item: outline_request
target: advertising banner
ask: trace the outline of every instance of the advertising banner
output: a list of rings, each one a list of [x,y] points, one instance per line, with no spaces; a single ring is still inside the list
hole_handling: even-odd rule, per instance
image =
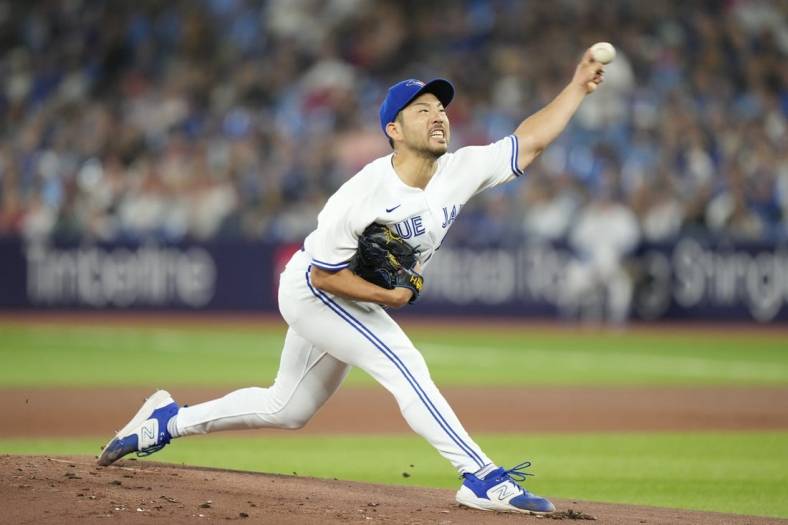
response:
[[[120,244],[70,245],[26,244],[18,240],[0,240],[0,269],[2,277],[2,292],[0,296],[0,308],[43,309],[176,310],[223,310],[256,311],[273,310],[276,305],[273,280],[274,246],[262,244],[229,242],[196,244],[142,244],[138,245]]]
[[[769,245],[737,245],[686,238],[669,245],[643,245],[614,271],[583,270],[582,261],[563,244],[522,244],[514,246],[480,248],[459,246],[443,247],[425,270],[425,289],[419,302],[402,314],[481,315],[520,317],[563,318],[604,317],[609,305],[617,301],[625,307],[630,318],[649,320],[668,319],[788,321],[788,247]],[[279,272],[299,246],[235,241],[169,244],[96,244],[86,245],[26,244],[20,239],[0,239],[0,308],[19,310],[139,310],[276,311],[276,292]]]

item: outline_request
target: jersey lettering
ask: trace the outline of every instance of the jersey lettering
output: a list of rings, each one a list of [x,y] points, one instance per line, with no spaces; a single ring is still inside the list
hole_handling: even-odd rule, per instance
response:
[[[415,236],[418,236],[426,232],[425,231],[425,230],[422,223],[422,217],[420,216],[416,216],[412,218],[413,228],[414,226],[414,232]]]
[[[450,213],[447,207],[443,207],[444,221],[441,226],[444,229],[451,225],[455,220],[461,209],[462,205],[453,205]]]
[[[426,231],[423,225],[423,220],[421,216],[414,216],[394,225],[397,232],[402,239],[407,239],[424,234]]]

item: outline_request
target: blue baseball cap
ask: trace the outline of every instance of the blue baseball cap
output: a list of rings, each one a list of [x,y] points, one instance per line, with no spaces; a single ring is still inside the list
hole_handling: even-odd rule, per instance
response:
[[[384,133],[388,123],[395,121],[398,113],[412,102],[415,98],[424,93],[431,93],[435,95],[445,108],[452,101],[454,94],[454,87],[450,82],[444,79],[438,78],[426,83],[416,79],[410,79],[402,81],[390,87],[386,97],[380,107],[379,111],[381,127]]]

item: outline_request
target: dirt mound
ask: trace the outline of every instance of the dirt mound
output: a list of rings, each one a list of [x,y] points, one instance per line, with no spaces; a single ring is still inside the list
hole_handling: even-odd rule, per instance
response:
[[[3,503],[2,521],[8,523],[106,523],[108,518],[115,523],[150,523],[162,521],[173,524],[190,523],[203,519],[209,522],[246,521],[250,523],[301,524],[370,523],[407,524],[549,523],[554,520],[532,516],[488,513],[461,508],[453,502],[453,491],[375,485],[352,482],[199,468],[138,461],[122,461],[109,468],[97,467],[90,457],[4,456],[0,457],[0,497]],[[788,523],[784,520],[577,501],[554,500],[560,512],[555,518],[570,520],[595,517],[597,524],[749,524]]]

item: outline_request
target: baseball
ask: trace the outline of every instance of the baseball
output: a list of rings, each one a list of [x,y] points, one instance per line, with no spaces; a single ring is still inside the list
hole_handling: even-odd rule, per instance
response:
[[[608,64],[614,60],[616,53],[615,48],[609,42],[599,42],[590,47],[591,55],[594,60],[602,64]]]

